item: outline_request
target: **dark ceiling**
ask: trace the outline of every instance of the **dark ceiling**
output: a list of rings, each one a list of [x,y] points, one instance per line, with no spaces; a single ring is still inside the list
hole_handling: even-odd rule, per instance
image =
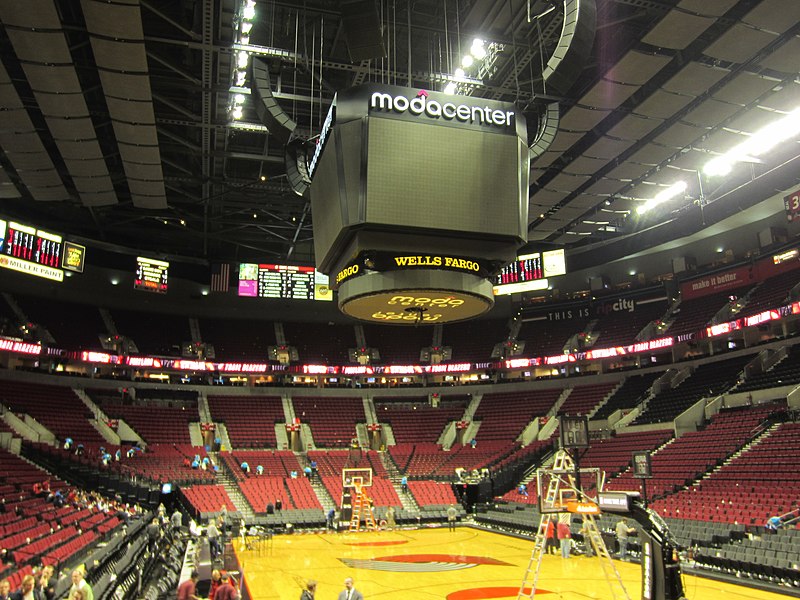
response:
[[[685,195],[646,219],[670,219],[701,196],[697,171],[710,159],[784,113],[800,106],[800,2],[793,0],[597,0],[597,30],[590,56],[569,90],[546,89],[541,75],[560,38],[566,3],[553,0],[375,0],[386,58],[352,62],[342,12],[352,0],[257,0],[249,51],[269,65],[273,94],[304,136],[316,136],[335,92],[369,80],[439,90],[475,36],[503,45],[491,69],[461,90],[474,95],[514,102],[526,111],[533,136],[548,103],[559,103],[560,128],[550,148],[532,162],[529,236],[532,245],[584,246],[630,236],[652,224],[635,216],[634,207],[681,177],[690,183]],[[241,10],[241,0],[1,0],[0,5],[0,185],[1,213],[70,235],[151,252],[210,260],[313,261],[312,216],[308,199],[293,193],[286,176],[283,145],[266,131],[246,93],[242,119],[231,119],[232,79],[237,58],[235,17]],[[703,180],[702,201],[709,206],[733,188],[776,174],[772,184],[760,185],[739,209],[798,182],[796,139],[760,164],[752,164],[723,180]],[[638,248],[628,240],[626,253]]]

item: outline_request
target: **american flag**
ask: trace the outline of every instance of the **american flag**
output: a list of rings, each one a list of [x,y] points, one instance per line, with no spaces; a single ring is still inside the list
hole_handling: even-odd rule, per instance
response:
[[[211,265],[210,292],[226,292],[229,290],[230,276],[230,265],[226,263],[217,263]]]

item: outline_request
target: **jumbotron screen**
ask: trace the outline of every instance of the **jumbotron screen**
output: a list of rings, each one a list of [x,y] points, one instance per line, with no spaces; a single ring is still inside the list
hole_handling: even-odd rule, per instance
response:
[[[12,221],[0,220],[0,267],[56,281],[63,281],[63,271],[61,267],[62,246],[63,240],[61,236],[24,224]]]
[[[137,257],[137,266],[136,275],[134,281],[134,289],[159,293],[167,293],[168,289],[168,276],[169,262],[143,257]]]
[[[547,288],[547,278],[565,274],[566,268],[564,250],[560,250],[548,251],[518,256],[516,260],[504,267],[496,277],[494,283],[494,295],[501,295]]]
[[[239,269],[239,278],[238,295],[244,297],[252,297],[332,301],[332,293],[330,289],[328,276],[321,273],[311,266],[300,266],[269,264],[241,263]]]

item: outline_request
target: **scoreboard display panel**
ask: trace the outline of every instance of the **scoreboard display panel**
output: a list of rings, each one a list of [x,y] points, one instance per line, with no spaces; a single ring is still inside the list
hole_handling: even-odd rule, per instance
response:
[[[24,224],[13,221],[0,220],[0,267],[6,268],[56,281],[63,281],[63,273],[61,266],[63,239],[60,235],[55,234]]]
[[[564,249],[555,250],[518,256],[516,260],[504,267],[496,277],[494,283],[494,294],[499,295],[539,290],[547,288],[547,278],[565,274],[566,268]]]
[[[137,267],[134,282],[134,289],[159,293],[167,293],[168,289],[168,276],[169,262],[143,257],[137,257]]]
[[[302,266],[267,264],[241,263],[239,269],[239,281],[238,296],[250,297],[309,300],[332,300],[332,294],[328,286],[328,277],[311,266]]]
[[[528,282],[544,278],[544,272],[542,262],[542,258],[540,252],[527,255],[519,256],[516,260],[504,267],[495,279],[495,285],[499,285]]]

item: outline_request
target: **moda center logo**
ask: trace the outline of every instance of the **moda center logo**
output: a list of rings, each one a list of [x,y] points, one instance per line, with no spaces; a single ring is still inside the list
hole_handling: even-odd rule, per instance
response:
[[[385,92],[373,92],[370,101],[370,110],[383,111],[399,113],[408,113],[415,116],[424,115],[433,119],[443,119],[449,121],[457,121],[465,123],[503,127],[512,127],[514,122],[514,111],[496,109],[486,106],[472,106],[450,102],[443,103],[430,99],[427,91],[421,89],[413,99],[402,95],[393,96]]]

